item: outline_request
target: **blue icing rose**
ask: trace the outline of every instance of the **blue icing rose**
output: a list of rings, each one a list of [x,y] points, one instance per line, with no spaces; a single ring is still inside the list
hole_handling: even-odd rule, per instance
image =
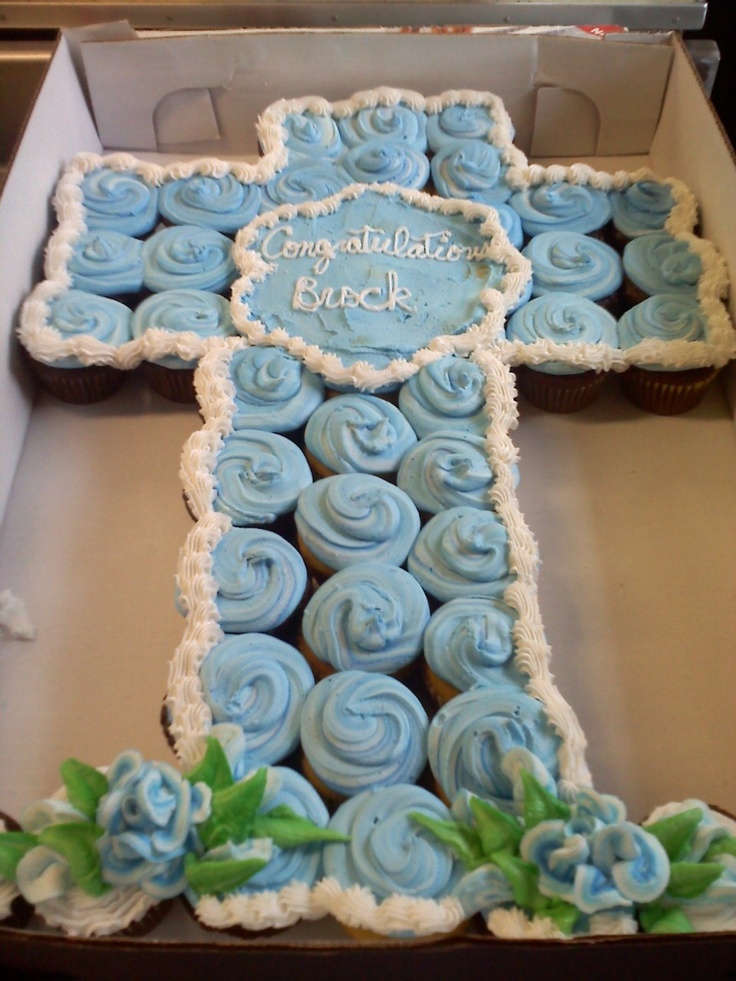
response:
[[[288,148],[305,154],[332,159],[341,153],[343,146],[337,125],[331,115],[313,113],[306,109],[303,113],[295,113],[287,115],[283,122],[283,126],[286,132],[285,144]]]
[[[143,287],[143,261],[142,257],[143,243],[138,239],[118,232],[101,230],[84,233],[75,244],[73,254],[67,265],[73,288],[99,295],[113,297],[120,294],[135,293]]]
[[[524,232],[531,237],[546,231],[571,231],[587,234],[597,231],[611,220],[611,207],[607,193],[596,188],[564,182],[534,186],[515,193],[511,196],[509,204],[519,214]]]
[[[489,107],[482,105],[469,105],[456,104],[445,107],[436,113],[428,113],[427,126],[427,137],[430,148],[436,152],[445,146],[459,140],[485,140],[496,125]]]
[[[149,296],[138,305],[133,313],[131,325],[134,338],[141,338],[149,328],[158,328],[169,332],[174,336],[190,332],[200,338],[233,336],[236,332],[232,320],[228,300],[221,295],[200,289],[172,289]],[[157,363],[170,368],[190,368],[196,366],[196,360],[186,360],[173,353],[160,356]]]
[[[229,364],[229,373],[235,389],[233,429],[256,429],[282,433],[291,432],[301,427],[324,398],[324,385],[321,378],[303,366],[300,361],[279,348],[259,347],[248,347],[234,353]]]
[[[707,318],[697,298],[686,294],[670,294],[662,293],[647,298],[626,311],[618,321],[618,334],[622,349],[628,349],[647,339],[654,339],[662,341],[705,341],[707,337]],[[646,363],[641,366],[649,370],[667,370],[663,364]]]
[[[436,514],[448,507],[468,506],[491,511],[492,505],[489,493],[494,483],[494,477],[485,450],[484,438],[464,431],[441,430],[421,439],[403,458],[397,477],[397,485],[408,494],[421,512]]]
[[[662,230],[675,204],[671,186],[666,183],[650,179],[634,182],[623,191],[613,191],[609,194],[615,228],[625,236],[629,238]]]
[[[71,340],[77,337],[89,337],[117,348],[132,339],[132,314],[130,309],[119,301],[78,290],[71,289],[50,301],[47,325],[58,331],[64,341]],[[83,364],[76,356],[70,355],[53,362],[55,367],[79,367]]]
[[[356,145],[345,154],[341,161],[342,165],[353,180],[364,183],[383,182],[390,182],[403,187],[419,189],[423,188],[427,182],[430,171],[430,164],[425,154],[398,140],[373,139]]]
[[[289,163],[264,185],[260,212],[265,212],[283,204],[300,204],[322,199],[333,195],[351,183],[352,179],[338,160],[320,158],[292,152],[289,157]]]
[[[426,128],[427,118],[424,112],[416,111],[404,105],[364,107],[350,115],[336,120],[345,146],[352,147],[375,138],[385,139],[402,142],[420,152],[424,152],[427,147]]]
[[[187,224],[214,229],[225,234],[231,234],[250,222],[258,212],[261,202],[261,190],[258,185],[242,183],[230,173],[220,176],[197,174],[163,184],[159,194],[159,209],[163,217],[176,224]]]
[[[135,173],[120,171],[107,167],[102,167],[85,176],[81,183],[81,188],[87,229],[109,229],[137,237],[146,235],[154,228],[158,220],[158,190]]]
[[[154,293],[183,288],[223,292],[230,286],[236,277],[237,272],[231,253],[233,243],[228,237],[213,229],[203,228],[191,224],[169,226],[158,231],[145,241],[143,250],[144,270],[144,285]]]
[[[623,254],[623,270],[633,284],[648,295],[661,294],[696,294],[703,269],[700,256],[692,250],[687,240],[676,238],[663,231],[641,236],[626,244]]]
[[[492,144],[479,140],[459,140],[442,147],[431,160],[431,173],[435,188],[441,197],[466,199],[491,205],[508,201],[513,191],[504,180],[508,167],[503,163],[501,151]]]
[[[186,853],[197,850],[197,838],[194,825],[202,822],[210,815],[211,789],[202,783],[190,784],[177,770],[165,763],[146,762],[137,751],[128,751],[118,756],[107,773],[109,788],[98,804],[97,821],[105,831],[98,844],[105,880],[119,886],[135,885],[148,895],[160,900],[178,895],[185,887],[184,860]]]

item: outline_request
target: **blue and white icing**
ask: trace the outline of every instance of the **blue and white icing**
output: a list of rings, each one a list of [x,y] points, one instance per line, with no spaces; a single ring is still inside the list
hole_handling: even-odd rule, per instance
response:
[[[292,432],[302,427],[324,397],[324,385],[322,379],[308,369],[298,360],[279,348],[261,347],[246,347],[235,352],[229,363],[229,372],[234,388],[232,425],[234,429],[259,429],[282,433]]]
[[[132,339],[131,312],[129,308],[119,301],[78,290],[72,289],[50,301],[47,318],[48,325],[55,330],[63,341],[72,340],[76,338],[90,338],[113,347],[120,347]],[[76,368],[82,366],[84,362],[75,354],[53,360],[54,366]]]
[[[148,330],[156,328],[182,340],[182,335],[191,335],[199,339],[234,336],[235,332],[228,302],[224,296],[204,290],[184,288],[167,290],[153,294],[142,301],[135,309],[131,323],[134,338],[143,338]],[[157,359],[157,363],[170,368],[191,368],[197,365],[197,357],[187,358],[171,352]]]
[[[430,165],[426,155],[403,141],[377,138],[353,145],[340,160],[341,165],[353,181],[369,184],[375,182],[390,182],[402,187],[418,189],[424,188],[429,177]]]
[[[209,706],[214,724],[230,723],[238,726],[244,734],[244,744],[238,760],[239,767],[246,771],[265,764],[271,764],[283,759],[296,749],[299,743],[300,721],[305,698],[314,685],[312,673],[303,656],[292,646],[272,636],[260,633],[249,633],[236,636],[227,636],[211,649],[200,668],[199,674],[205,702]]]
[[[311,157],[292,153],[288,164],[271,178],[263,187],[262,196],[261,211],[267,211],[284,204],[305,204],[320,200],[337,193],[353,181],[338,161]]]
[[[356,670],[394,674],[413,662],[422,648],[424,630],[429,619],[429,606],[425,594],[415,579],[401,568],[377,562],[368,562],[348,567],[337,572],[318,588],[307,604],[302,619],[302,634],[313,655],[335,671]]]
[[[648,298],[626,311],[619,320],[617,327],[621,349],[628,349],[648,341],[678,341],[684,344],[707,340],[707,319],[699,302],[695,297],[688,294],[666,294],[662,293]],[[665,370],[663,365],[648,361],[640,365],[649,370]]]
[[[419,530],[419,516],[415,505],[405,493],[382,478],[365,474],[343,474],[315,481],[300,494],[295,515],[297,530],[302,543],[318,560],[335,571],[355,563],[378,561],[400,566],[406,558]]]
[[[673,211],[676,201],[671,183],[652,179],[646,179],[632,183],[623,190],[609,192],[614,227],[627,238],[634,238],[651,232],[663,230]]]
[[[504,758],[510,749],[522,749],[536,756],[554,780],[558,773],[560,740],[550,725],[542,702],[525,693],[520,686],[502,684],[495,686],[480,687],[460,694],[445,704],[431,721],[428,736],[428,761],[434,777],[449,801],[453,801],[460,790],[466,790],[491,802],[504,811],[515,811],[514,774],[504,762]]]
[[[487,140],[497,127],[490,108],[485,105],[469,105],[457,103],[445,107],[434,113],[429,114],[427,120],[427,141],[432,151],[437,152],[445,146],[460,140]]]
[[[514,193],[508,203],[519,215],[524,233],[530,237],[546,231],[570,231],[586,234],[598,231],[610,221],[612,212],[608,194],[603,190],[566,182],[553,182],[534,186]]]
[[[300,492],[312,482],[312,474],[302,451],[289,439],[280,435],[258,430],[239,430],[227,435],[217,455],[217,462],[214,470],[215,488],[214,509],[230,516],[234,526],[263,525],[273,524],[277,518],[294,510]]]
[[[86,233],[76,242],[73,254],[68,265],[72,288],[104,296],[113,297],[123,294],[137,293],[143,286],[143,244],[140,240],[116,231],[100,230]]]
[[[404,143],[421,153],[427,149],[427,117],[423,111],[415,111],[406,105],[396,105],[388,106],[378,105],[373,107],[366,106],[349,115],[338,119],[337,124],[345,147],[352,147],[376,138]]]
[[[439,900],[453,891],[463,872],[463,867],[449,848],[410,817],[410,813],[417,812],[439,821],[450,820],[450,811],[440,800],[421,787],[402,785],[376,791],[367,791],[340,805],[330,823],[329,827],[351,837],[348,843],[327,843],[323,855],[325,874],[336,879],[344,889],[358,884],[367,886],[379,900],[396,895]]]
[[[595,238],[575,232],[542,232],[531,239],[522,253],[532,264],[532,296],[538,296],[551,292],[575,293],[582,297],[595,301],[602,300],[616,292],[624,279],[621,258],[613,248]]]
[[[494,686],[511,681],[522,684],[521,674],[513,666],[514,645],[513,630],[518,614],[500,601],[474,596],[456,598],[442,605],[432,615],[425,631],[423,642],[424,657],[428,666],[435,674],[460,692],[479,686]]]
[[[703,270],[700,254],[692,249],[687,238],[677,238],[664,231],[651,233],[632,240],[625,246],[623,254],[623,269],[629,280],[646,294],[671,293],[696,294]]]
[[[450,508],[432,517],[419,533],[407,559],[407,568],[429,594],[439,601],[444,602],[459,596],[473,595],[500,598],[514,578],[509,568],[509,543],[506,529],[500,517],[493,512],[465,506]]]
[[[471,360],[450,356],[445,356],[425,365],[401,387],[399,394],[399,407],[420,438],[442,430],[455,430],[483,436],[490,422],[485,411],[485,379],[482,369]]]
[[[307,582],[306,567],[297,550],[277,534],[269,531],[251,528],[232,528],[224,534],[212,552],[212,575],[216,589],[216,604],[221,629],[227,633],[266,632],[284,623],[297,608],[305,593]]]
[[[143,177],[137,174],[103,166],[87,174],[81,181],[82,202],[87,229],[93,230],[99,229],[112,230],[137,237],[146,235],[153,230],[158,220],[158,189],[145,181]]]
[[[404,457],[397,475],[397,485],[411,497],[420,512],[435,514],[449,507],[468,506],[489,510],[493,507],[489,493],[494,481],[486,451],[484,437],[467,432],[448,429],[439,431],[421,439]]]
[[[285,143],[286,147],[299,153],[322,157],[335,158],[342,152],[343,146],[339,130],[335,121],[331,115],[315,113],[308,110],[298,114],[294,113],[286,116],[282,124],[285,131]]]
[[[232,234],[252,219],[259,211],[261,200],[261,189],[257,184],[240,182],[231,172],[220,176],[209,174],[197,174],[164,183],[159,191],[159,209],[162,216],[174,224],[188,224],[213,229],[226,234]]]
[[[480,140],[463,140],[445,145],[438,150],[431,161],[431,174],[435,189],[442,197],[466,199],[491,205],[508,201],[512,193],[512,189],[505,179],[508,168],[501,149],[490,143]]]
[[[174,225],[157,231],[145,241],[143,250],[144,270],[144,284],[152,293],[183,288],[222,292],[228,289],[236,277],[236,270],[232,256],[232,240],[216,230],[192,225]]]
[[[301,740],[303,753],[319,780],[341,797],[351,797],[367,789],[415,782],[426,765],[427,714],[416,696],[410,689],[394,678],[370,672],[351,670],[332,674],[318,682],[307,696],[301,716]]]
[[[404,456],[417,442],[416,434],[400,411],[392,403],[374,396],[361,394],[346,394],[330,398],[315,410],[306,425],[304,439],[306,449],[317,462],[332,473],[369,472],[380,475],[396,473]]]

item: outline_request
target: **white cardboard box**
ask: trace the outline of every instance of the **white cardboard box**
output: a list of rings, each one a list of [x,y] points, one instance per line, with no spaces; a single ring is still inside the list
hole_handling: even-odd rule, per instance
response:
[[[505,98],[523,150],[549,159],[582,159],[605,171],[643,166],[683,179],[701,203],[703,235],[713,240],[736,275],[736,165],[683,46],[676,37],[578,38],[445,33],[258,31],[252,32],[92,42],[83,46],[97,126],[74,68],[71,45],[62,37],[0,200],[0,514],[0,590],[10,589],[25,602],[38,633],[34,642],[0,640],[0,809],[16,816],[24,804],[57,789],[59,762],[71,755],[102,766],[124,748],[135,747],[154,760],[169,756],[158,718],[170,659],[183,627],[173,604],[175,560],[191,523],[182,502],[177,468],[181,445],[200,422],[196,410],[163,402],[134,377],[117,397],[93,407],[72,407],[34,396],[13,337],[20,303],[40,273],[43,246],[53,222],[49,199],[62,166],[78,151],[124,148],[146,157],[255,154],[254,119],[275,98],[313,93],[336,99],[371,85],[391,84],[433,94],[454,86],[488,89]],[[589,740],[589,761],[598,789],[623,796],[635,821],[661,802],[695,796],[736,812],[736,714],[733,710],[736,635],[736,444],[724,375],[697,410],[674,419],[647,415],[624,401],[612,376],[600,401],[574,417],[546,415],[522,403],[516,440],[521,452],[519,498],[542,557],[540,600],[559,688],[578,713]],[[153,937],[229,943],[178,917]],[[308,944],[341,936],[334,926],[313,935],[302,925],[285,936]]]

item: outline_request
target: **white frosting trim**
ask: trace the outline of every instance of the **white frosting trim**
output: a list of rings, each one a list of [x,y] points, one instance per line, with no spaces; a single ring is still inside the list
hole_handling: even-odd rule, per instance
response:
[[[115,934],[126,929],[143,918],[159,901],[151,897],[134,887],[117,887],[100,897],[92,897],[75,885],[60,898],[37,903],[34,908],[49,926],[61,928],[69,936],[82,938]]]

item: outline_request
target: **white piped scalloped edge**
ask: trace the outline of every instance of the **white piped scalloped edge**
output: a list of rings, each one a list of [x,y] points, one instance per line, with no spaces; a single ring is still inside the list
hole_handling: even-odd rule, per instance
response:
[[[48,302],[69,288],[67,265],[75,241],[86,228],[80,186],[85,175],[102,166],[135,173],[154,185],[195,174],[232,175],[245,182],[265,183],[289,162],[283,121],[289,113],[309,111],[317,114],[345,116],[367,106],[403,104],[433,114],[452,104],[486,105],[497,123],[488,140],[501,149],[508,167],[507,180],[517,189],[561,180],[606,190],[621,190],[643,179],[665,180],[671,186],[676,204],[664,228],[676,238],[685,237],[700,254],[704,267],[697,294],[708,321],[708,342],[649,340],[624,351],[604,345],[564,345],[541,341],[528,345],[497,338],[497,355],[512,364],[536,364],[551,360],[602,371],[623,371],[632,364],[657,363],[674,370],[712,365],[719,368],[736,356],[736,335],[723,300],[729,287],[726,265],[711,243],[694,235],[697,219],[697,203],[688,188],[676,178],[661,178],[648,168],[608,173],[581,163],[569,165],[530,165],[525,155],[512,144],[512,123],[500,97],[473,89],[451,90],[427,98],[411,90],[380,86],[332,103],[317,95],[277,101],[266,109],[255,125],[264,155],[255,163],[203,158],[164,165],[141,160],[126,151],[101,156],[86,152],[75,157],[62,174],[53,200],[58,223],[47,244],[44,281],[37,285],[22,308],[18,336],[33,358],[48,363],[74,355],[84,364],[108,364],[127,371],[144,361],[173,353],[189,359],[203,356],[209,344],[195,335],[175,338],[164,334],[114,347],[82,336],[66,340],[48,324]],[[342,383],[362,388],[379,387],[372,366],[359,362],[343,373]],[[424,352],[410,362],[398,362],[390,381],[405,381],[429,356]],[[317,351],[307,351],[309,369],[319,371]],[[450,352],[444,340],[430,351]],[[464,354],[479,340],[470,336]],[[299,348],[299,338],[292,338],[293,353]]]
[[[228,367],[237,345],[208,352],[194,374],[204,425],[187,440],[182,452],[180,472],[185,494],[198,518],[180,554],[177,579],[182,603],[187,612],[184,636],[171,662],[166,702],[170,731],[177,753],[186,768],[194,767],[201,755],[202,737],[211,731],[212,719],[199,679],[199,669],[211,649],[222,639],[211,572],[213,548],[231,525],[228,518],[213,511],[214,469],[221,440],[232,431],[234,388]],[[507,589],[503,600],[520,614],[513,630],[516,665],[529,679],[527,690],[544,704],[546,716],[561,739],[559,791],[563,797],[572,797],[576,787],[592,785],[585,758],[586,740],[574,712],[556,688],[549,667],[550,654],[537,601],[538,549],[518,507],[513,467],[519,455],[509,435],[518,422],[514,375],[489,351],[477,351],[470,356],[484,371],[486,408],[490,423],[486,436],[486,450],[496,478],[490,496],[505,525],[509,540],[509,563],[517,578]],[[203,897],[194,910],[205,925],[221,929],[237,926],[251,930],[292,925],[301,916],[314,919],[329,913],[344,924],[384,935],[405,931],[418,936],[453,932],[465,918],[457,900],[415,900],[396,895],[381,903],[364,887],[341,888],[334,880],[321,880],[310,892],[285,890],[224,898]],[[336,381],[327,371],[327,381]]]

